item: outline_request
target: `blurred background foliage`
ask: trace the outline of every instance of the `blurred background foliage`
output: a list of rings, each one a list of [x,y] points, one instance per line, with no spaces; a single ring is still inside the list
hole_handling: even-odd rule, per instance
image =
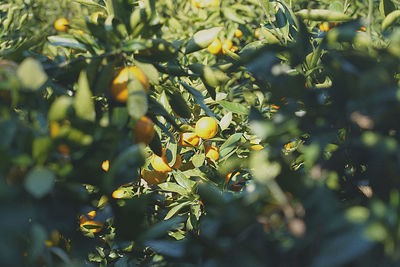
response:
[[[4,0],[0,5],[0,137],[0,266],[357,266],[396,266],[400,260],[400,175],[400,124],[396,123],[400,108],[399,80],[400,60],[399,2],[394,0],[366,1],[268,1],[242,0],[236,1],[110,0],[16,1]],[[219,128],[217,136],[191,145],[182,142],[182,133],[192,133],[196,122],[203,116],[215,117]],[[113,98],[113,81],[121,69],[133,65],[142,70],[145,80],[136,74],[128,74],[126,103]],[[168,164],[173,170],[155,182],[144,176],[153,170],[152,156],[161,154],[164,148]],[[144,115],[153,120],[155,132],[148,146],[138,143],[137,127]],[[65,30],[56,30],[53,23],[61,17],[68,20]],[[212,159],[207,156],[212,144],[219,156]],[[213,49],[209,47],[216,38],[222,42]]]

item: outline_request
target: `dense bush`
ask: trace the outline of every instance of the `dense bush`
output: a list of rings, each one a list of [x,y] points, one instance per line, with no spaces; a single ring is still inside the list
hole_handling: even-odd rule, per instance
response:
[[[400,109],[399,77],[400,39],[398,1],[267,1],[243,0],[141,1],[113,0],[9,1],[0,4],[0,210],[0,266],[137,266],[394,266],[400,262],[400,146],[400,124],[396,122]]]

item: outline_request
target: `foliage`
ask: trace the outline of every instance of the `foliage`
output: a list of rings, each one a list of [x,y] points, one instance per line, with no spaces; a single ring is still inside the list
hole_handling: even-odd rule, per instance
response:
[[[0,210],[0,266],[68,266],[73,265],[136,266],[393,266],[400,262],[400,194],[400,128],[396,120],[400,110],[399,77],[400,39],[398,1],[267,1],[244,0],[232,1],[193,1],[63,0],[60,4],[46,0],[34,1],[4,1],[0,6]],[[128,94],[126,102],[113,99],[110,86],[121,69],[133,65],[141,70],[146,77],[128,71],[124,87]],[[201,117],[212,117],[218,124],[218,135],[197,142],[195,126]],[[148,146],[137,141],[143,115],[153,120],[155,132]],[[207,48],[217,37],[222,42],[232,40],[233,46],[211,54]],[[69,30],[57,33],[52,23],[62,16],[69,20]],[[155,173],[152,158],[164,163],[166,168]],[[211,147],[218,157],[205,157]],[[153,134],[151,122],[146,124],[146,132]],[[183,141],[183,133],[190,133],[191,141]],[[244,36],[234,36],[238,28]]]

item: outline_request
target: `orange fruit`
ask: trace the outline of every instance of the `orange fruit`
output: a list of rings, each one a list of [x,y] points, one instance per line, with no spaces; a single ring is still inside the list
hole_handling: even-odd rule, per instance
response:
[[[54,26],[57,31],[62,31],[64,32],[68,30],[69,28],[69,23],[67,19],[65,18],[59,18],[61,19],[57,19],[54,23]]]
[[[146,116],[142,116],[139,121],[138,120],[133,128],[134,138],[135,143],[145,143],[147,146],[151,142],[155,134],[154,125],[152,121],[149,117]]]
[[[151,164],[154,170],[160,172],[164,173],[173,171],[172,170],[172,168],[168,165],[168,161],[166,157],[166,150],[164,147],[162,150],[162,155],[161,157],[155,154],[153,156],[151,160]]]
[[[119,188],[115,190],[114,190],[112,194],[112,197],[115,199],[124,199],[122,198],[126,197],[125,192],[125,190]]]
[[[240,29],[236,29],[234,33],[234,36],[238,38],[242,37],[243,35],[242,31]]]
[[[219,154],[219,148],[215,146],[208,144],[210,143],[205,143],[204,146],[205,146],[205,150],[206,158],[210,159],[211,160],[217,161],[218,160],[220,155]]]
[[[91,210],[88,214],[87,212],[87,216],[91,219],[94,219],[95,215],[96,217],[96,212],[94,209],[92,212]]]
[[[289,149],[291,148],[291,143],[290,142],[286,144],[285,143],[284,148],[288,150]]]
[[[231,50],[232,46],[233,46],[233,42],[230,40],[225,40],[223,44],[223,46],[222,53],[225,54],[226,54],[225,50]]]
[[[108,172],[109,168],[109,160],[106,160],[102,162],[101,169],[105,171],[106,172]]]
[[[220,53],[222,49],[222,45],[221,41],[217,38],[208,46],[208,51],[212,54],[216,55]]]
[[[180,155],[178,153],[176,156],[176,160],[173,166],[172,167],[172,168],[177,169],[179,169],[180,168],[182,163],[182,159]]]
[[[330,27],[329,23],[325,23],[327,22],[320,24],[319,27],[320,31],[325,32],[329,31]]]
[[[198,146],[199,142],[200,142],[200,138],[196,133],[192,132],[187,132],[185,133],[181,133],[180,136],[180,140],[179,145],[184,146]]]
[[[232,46],[231,50],[232,52],[236,52],[240,49],[236,46]]]
[[[144,169],[142,171],[142,179],[145,180],[148,184],[153,185],[165,182],[168,176],[169,175],[165,172],[152,171]]]
[[[127,102],[128,96],[128,88],[127,88],[129,77],[129,72],[133,74],[142,84],[146,91],[148,91],[150,86],[147,78],[145,74],[138,67],[134,66],[128,66],[128,67],[121,69],[113,80],[109,89],[111,97],[116,101],[123,103]]]
[[[225,180],[225,184],[227,184],[231,178],[233,172],[229,172],[226,176]],[[237,176],[241,173],[240,172],[236,172],[234,176],[232,178]]]
[[[104,224],[101,222],[93,220],[96,215],[96,211],[92,211],[87,214],[88,215],[83,215],[83,214],[79,217],[81,230],[85,229],[86,230],[91,232],[96,233],[100,232],[103,228]]]
[[[214,137],[218,132],[218,127],[217,123],[214,118],[208,117],[204,117],[197,121],[195,128],[195,131],[198,136],[204,139],[209,139]]]
[[[70,150],[68,146],[64,144],[60,144],[58,147],[59,154],[60,152],[64,157],[68,157],[70,154]]]

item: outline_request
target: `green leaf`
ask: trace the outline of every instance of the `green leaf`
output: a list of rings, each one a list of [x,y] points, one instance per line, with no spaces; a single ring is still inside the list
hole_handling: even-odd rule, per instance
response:
[[[169,220],[160,221],[149,229],[142,237],[143,240],[149,240],[163,237],[164,235],[168,233],[168,231],[178,228],[179,224],[183,222],[184,221],[182,217],[176,217]]]
[[[27,58],[22,62],[18,68],[17,73],[19,79],[21,80],[22,84],[25,88],[29,88],[33,90],[37,90],[38,89],[46,82],[48,78],[46,73],[44,71],[42,66],[40,62],[32,58]]]
[[[214,28],[203,30],[196,32],[186,45],[186,50],[185,52],[186,54],[194,52],[203,49],[207,47],[217,38],[218,34],[223,28],[224,27],[214,27]]]
[[[383,16],[385,17],[392,12],[396,10],[396,8],[392,1],[390,0],[381,0],[380,2],[379,9],[382,15]]]
[[[191,111],[187,104],[187,103],[180,93],[176,91],[175,90],[172,94],[167,91],[169,103],[173,111],[179,116],[183,118],[187,118],[187,119],[191,118]]]
[[[247,108],[243,105],[238,103],[226,101],[227,100],[222,100],[218,102],[221,106],[230,111],[234,113],[247,115],[248,113],[249,115],[249,109]]]
[[[86,50],[87,50],[86,46],[75,39],[74,37],[66,35],[60,36],[56,35],[58,36],[49,36],[48,38],[49,44],[54,46],[58,46],[75,49]]]
[[[295,13],[295,14],[303,19],[306,19],[314,21],[335,22],[344,22],[353,20],[352,17],[341,12],[334,11],[322,9],[303,9],[299,11]]]
[[[141,70],[146,76],[150,84],[155,84],[155,85],[159,84],[159,73],[157,69],[152,64],[139,62],[138,61],[134,61],[135,65],[141,69]]]
[[[186,244],[182,241],[173,241],[157,240],[159,241],[153,240],[155,241],[149,241],[145,242],[145,245],[150,247],[153,250],[160,254],[165,255],[171,257],[179,258],[183,256],[185,252],[185,248]]]
[[[127,89],[128,87],[128,95],[127,106],[128,112],[131,117],[135,119],[139,119],[146,114],[146,113],[148,109],[148,104],[147,95],[145,89],[140,81],[130,72],[128,72],[129,74],[129,79]]]
[[[44,163],[46,161],[52,146],[52,143],[50,138],[46,137],[41,137],[43,138],[38,138],[33,141],[32,148],[32,156],[37,162],[40,165]]]
[[[382,30],[385,30],[398,21],[400,17],[400,10],[395,10],[386,16],[382,22]]]
[[[48,115],[48,119],[52,121],[52,120],[59,121],[57,120],[62,120],[68,117],[69,114],[72,113],[74,100],[72,97],[66,96],[61,96],[55,100],[52,104],[49,111]]]
[[[76,113],[77,116],[85,120],[91,121],[95,121],[96,116],[94,104],[93,97],[92,93],[89,87],[89,83],[87,78],[86,71],[81,71],[78,81],[78,87],[74,100],[74,106]]]
[[[55,176],[52,171],[49,170],[45,168],[38,168],[31,170],[28,174],[24,184],[26,190],[32,195],[36,198],[41,198],[45,196],[47,194],[53,189],[55,180]]]
[[[232,112],[228,112],[228,113],[224,115],[224,116],[220,121],[219,126],[220,124],[221,131],[223,131],[228,128],[232,121]]]
[[[195,183],[187,178],[180,170],[173,170],[173,175],[174,177],[176,182],[181,186],[187,189],[187,190],[191,190]]]
[[[225,157],[227,155],[234,149],[237,147],[237,144],[240,140],[243,134],[241,133],[238,133],[231,135],[224,143],[220,148],[220,157],[221,159]]]
[[[205,154],[203,153],[199,154],[195,154],[192,158],[192,162],[194,166],[195,167],[197,168],[203,165],[205,160]]]
[[[207,115],[211,117],[215,117],[215,115],[211,110],[204,102],[204,98],[200,91],[199,91],[196,89],[183,82],[180,82],[187,91],[192,94],[193,97],[196,103],[204,110]]]
[[[162,147],[161,140],[157,132],[156,132],[152,140],[149,145],[150,148],[154,153],[155,154],[161,157],[162,155]]]
[[[181,203],[175,206],[169,210],[169,211],[165,217],[164,220],[168,220],[169,219],[176,214],[184,207],[190,204],[190,201],[186,201],[186,202]]]
[[[72,0],[75,2],[88,6],[100,7],[104,9],[105,9],[105,7],[97,3],[92,0]]]
[[[178,193],[180,195],[185,196],[189,195],[187,194],[190,192],[181,186],[175,183],[170,182],[166,182],[158,185],[161,189],[165,191]]]
[[[233,9],[226,7],[221,9],[225,17],[231,20],[240,24],[246,24],[246,20],[245,22]]]
[[[256,151],[252,152],[250,159],[250,167],[252,170],[252,175],[253,173],[255,179],[261,183],[264,184],[268,185],[268,184],[270,180],[275,178],[280,174],[281,170],[281,165],[277,162],[271,162],[268,160],[269,156],[267,151],[265,150],[258,150],[260,151]]]

